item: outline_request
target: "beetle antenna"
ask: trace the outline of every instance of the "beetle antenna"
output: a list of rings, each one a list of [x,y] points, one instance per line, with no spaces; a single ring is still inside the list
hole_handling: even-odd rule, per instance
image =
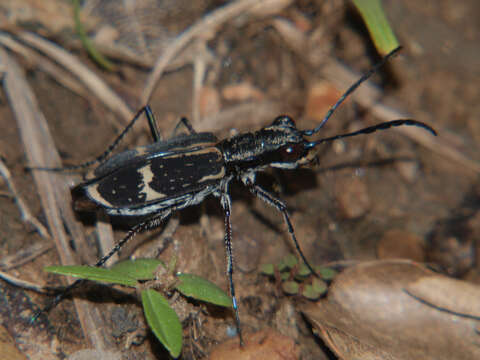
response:
[[[307,143],[307,148],[312,148],[322,143],[327,142],[334,141],[342,138],[351,137],[363,134],[369,134],[375,132],[379,130],[384,130],[388,129],[392,127],[404,126],[415,126],[420,127],[430,132],[435,136],[437,135],[436,131],[431,127],[425,123],[410,119],[400,119],[396,120],[385,122],[372,126],[365,128],[359,130],[354,132],[343,134],[321,139],[311,142]]]
[[[324,118],[318,126],[311,130],[304,130],[302,133],[307,136],[313,135],[321,129],[332,115],[337,108],[345,101],[348,96],[352,93],[364,82],[368,79],[375,73],[394,55],[401,50],[401,46],[399,46],[386,55],[382,60],[372,67],[369,71],[364,74],[352,85],[345,92],[339,99],[328,111]]]

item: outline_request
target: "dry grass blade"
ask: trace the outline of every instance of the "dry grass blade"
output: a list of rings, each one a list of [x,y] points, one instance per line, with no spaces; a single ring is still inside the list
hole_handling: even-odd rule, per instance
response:
[[[39,108],[35,97],[27,82],[21,69],[15,61],[4,49],[0,47],[0,65],[6,69],[4,74],[3,83],[9,103],[13,110],[20,132],[21,137],[29,164],[35,166],[57,166],[61,163],[48,129],[47,122]],[[63,264],[73,264],[75,261],[69,245],[69,239],[63,226],[67,226],[74,239],[84,238],[79,225],[75,222],[73,213],[67,198],[69,191],[64,178],[46,172],[36,171],[33,176],[51,233],[55,241]],[[104,347],[103,338],[99,331],[102,327],[98,322],[100,318],[96,316],[91,316],[87,309],[88,303],[76,299],[75,302],[82,326],[85,335],[94,346],[100,348]]]
[[[129,121],[133,117],[133,113],[122,99],[101,79],[93,72],[80,62],[77,58],[58,46],[32,33],[26,32],[22,32],[18,34],[19,38],[38,50],[47,55],[66,68],[80,80],[84,83],[86,87],[100,99],[105,105],[122,118],[125,123]]]

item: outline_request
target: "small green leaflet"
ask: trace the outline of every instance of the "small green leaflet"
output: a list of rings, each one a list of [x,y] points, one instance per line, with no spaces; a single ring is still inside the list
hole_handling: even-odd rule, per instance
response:
[[[181,281],[176,285],[176,289],[186,296],[217,305],[227,307],[232,307],[232,299],[220,288],[207,280],[195,275],[178,273],[177,278]]]
[[[155,259],[137,259],[135,260],[128,260],[122,261],[112,266],[110,270],[138,280],[150,280],[154,279],[154,274],[160,264],[165,267],[165,265],[162,261]]]
[[[44,270],[52,273],[80,278],[99,282],[119,284],[127,286],[135,287],[137,284],[137,280],[134,278],[121,273],[114,272],[109,269],[102,268],[84,265],[75,265],[71,266],[50,266],[45,268]]]
[[[141,292],[142,303],[146,320],[155,335],[170,353],[172,357],[176,358],[180,355],[182,346],[182,327],[177,315],[168,302],[159,292],[151,289],[146,289]]]

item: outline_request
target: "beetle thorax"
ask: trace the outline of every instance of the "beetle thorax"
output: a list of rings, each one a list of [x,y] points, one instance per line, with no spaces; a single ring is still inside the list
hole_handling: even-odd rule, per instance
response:
[[[298,130],[293,127],[287,127],[271,126],[262,129],[254,133],[245,133],[223,141],[218,144],[223,153],[225,163],[232,171],[241,172],[252,170],[260,170],[268,166],[284,168],[294,168],[298,166],[297,161],[306,156],[305,141]]]

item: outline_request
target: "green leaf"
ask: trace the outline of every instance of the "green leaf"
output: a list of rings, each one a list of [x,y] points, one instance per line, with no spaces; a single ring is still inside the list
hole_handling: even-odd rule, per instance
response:
[[[302,277],[305,277],[311,274],[311,272],[309,268],[303,263],[302,262],[299,266],[297,274],[298,275]]]
[[[168,302],[161,294],[154,290],[150,289],[146,289],[141,292],[142,303],[146,320],[155,335],[170,353],[172,357],[176,358],[180,355],[182,346],[182,327],[179,319],[176,313],[170,306]]]
[[[274,275],[275,271],[275,268],[273,264],[263,264],[260,269],[260,271],[262,274],[271,276]]]
[[[292,254],[287,254],[282,261],[283,265],[284,263],[286,267],[290,269],[294,267],[294,266],[298,264],[298,259]]]
[[[337,271],[331,268],[318,266],[314,268],[321,277],[323,279],[328,281],[333,279],[338,273]]]
[[[290,295],[293,295],[298,294],[299,290],[299,284],[294,281],[286,281],[282,283],[282,288],[284,292]]]
[[[312,286],[314,290],[320,294],[322,294],[326,292],[327,288],[327,284],[322,280],[317,278],[313,278],[312,281]]]
[[[375,46],[381,55],[385,55],[399,46],[398,40],[396,38],[383,11],[382,7],[381,0],[353,0],[353,2],[365,22],[366,25]]]
[[[109,269],[84,265],[76,265],[72,266],[51,266],[44,268],[45,271],[57,274],[75,277],[85,279],[107,283],[111,283],[134,287],[137,285],[136,279],[123,274],[112,271]]]
[[[186,296],[217,305],[227,307],[232,307],[232,298],[216,285],[205,279],[195,275],[178,273],[177,278],[181,281],[176,285],[176,289]]]
[[[161,265],[165,266],[163,262],[159,260],[155,259],[137,259],[135,260],[128,260],[122,261],[112,266],[110,270],[116,273],[124,275],[137,280],[150,280],[155,278],[154,274],[158,267]]]
[[[284,281],[289,279],[291,274],[288,272],[282,272],[280,275],[281,280]]]
[[[321,294],[320,292],[315,289],[312,285],[308,284],[306,285],[305,285],[302,291],[302,296],[310,300],[315,300],[319,298]]]
[[[286,264],[282,261],[277,265],[278,272],[279,271],[281,273],[285,271],[288,271],[289,270]]]

